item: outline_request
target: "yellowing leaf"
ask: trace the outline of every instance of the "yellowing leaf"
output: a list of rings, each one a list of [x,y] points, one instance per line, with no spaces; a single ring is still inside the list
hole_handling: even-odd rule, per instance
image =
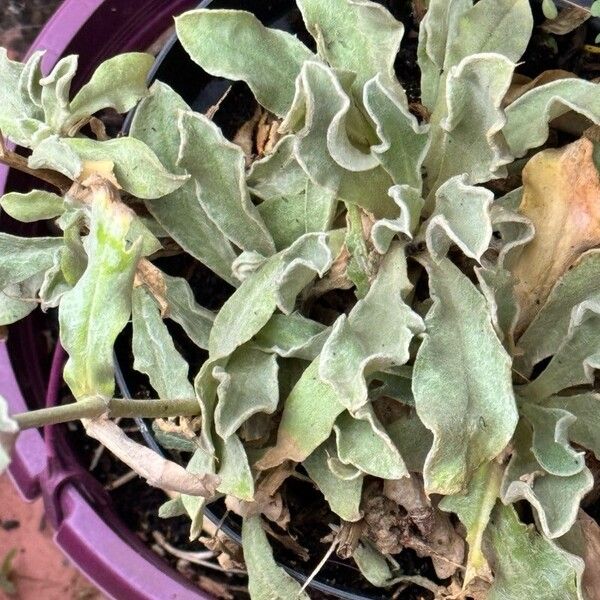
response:
[[[521,332],[539,310],[557,281],[584,251],[600,244],[600,177],[593,161],[593,143],[587,139],[583,138],[563,148],[543,150],[530,160],[523,171],[524,192],[519,210],[533,222],[536,234],[534,238],[524,249],[511,269],[517,279],[516,292],[521,311],[517,332]]]

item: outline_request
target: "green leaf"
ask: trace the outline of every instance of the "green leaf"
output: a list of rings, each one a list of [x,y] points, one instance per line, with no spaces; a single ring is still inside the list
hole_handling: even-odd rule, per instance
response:
[[[351,105],[350,98],[333,70],[320,63],[309,61],[303,65],[298,82],[298,102],[304,106],[305,112],[304,126],[299,130],[295,139],[294,154],[296,159],[313,182],[327,189],[342,200],[359,205],[379,217],[395,217],[396,210],[387,193],[393,182],[383,168],[377,165],[378,161],[374,155],[363,152],[354,146],[342,126]],[[339,164],[342,157],[346,163],[355,163],[354,170],[348,170]],[[327,136],[322,135],[324,131],[328,132]],[[336,159],[331,155],[335,151]]]
[[[529,376],[535,364],[556,353],[568,334],[573,312],[579,306],[588,299],[600,298],[600,250],[593,249],[581,255],[576,262],[563,276],[554,287],[546,302],[518,341],[518,347],[523,352],[515,357],[516,367],[524,376]]]
[[[264,27],[256,17],[249,12],[230,10],[199,9],[194,11],[188,11],[176,19],[177,36],[190,57],[211,75],[246,82],[261,105],[278,116],[284,116],[292,104],[294,93],[294,82],[304,62],[315,58],[314,54],[295,37],[286,32]]]
[[[231,356],[224,367],[214,367],[213,376],[220,382],[217,391],[219,400],[215,412],[215,430],[223,439],[227,439],[234,434],[245,421],[253,415],[259,413],[271,414],[276,410],[279,399],[278,376],[278,366],[275,354],[268,354],[252,347],[246,345],[237,349]]]
[[[274,353],[285,358],[299,358],[311,361],[315,359],[321,351],[322,347],[330,333],[330,329],[319,323],[303,316],[298,311],[288,315],[274,314],[264,327],[259,331],[253,339],[253,344],[262,351]]]
[[[228,356],[239,346],[248,341],[268,322],[277,307],[285,313],[291,312],[297,295],[317,274],[322,277],[329,268],[339,248],[339,240],[335,235],[320,233],[309,233],[298,240],[291,247],[268,259],[257,271],[247,278],[228,300],[217,315],[210,335],[209,350],[213,358]]]
[[[87,248],[89,259],[88,265],[83,275],[74,288],[63,296],[59,310],[60,332],[61,343],[69,356],[64,372],[64,378],[77,400],[99,394],[109,398],[114,395],[113,346],[116,338],[130,318],[133,279],[140,249],[138,243],[126,249],[125,239],[132,220],[132,213],[123,206],[111,202],[107,195],[97,193],[92,207],[90,233],[88,237]]]
[[[514,63],[518,62],[528,46],[531,36],[534,23],[529,0],[480,0],[458,20],[456,34],[448,48],[445,64],[446,69],[457,64],[466,57],[482,53],[494,53],[503,55]]]
[[[467,175],[463,174],[453,177],[440,186],[435,195],[436,199],[435,210],[429,221],[426,231],[426,238],[427,246],[434,259],[439,259],[447,254],[452,244],[456,244],[465,255],[480,262],[483,254],[489,247],[492,237],[493,231],[490,213],[490,208],[494,199],[494,193],[482,187],[469,186]],[[469,217],[465,218],[466,213]]]
[[[372,239],[375,249],[381,254],[385,254],[388,250],[393,238],[398,234],[411,240],[419,225],[421,212],[424,205],[424,201],[420,191],[407,185],[397,185],[389,188],[389,194],[397,205],[400,213],[396,219],[380,219],[375,222],[372,229]]]
[[[431,143],[425,166],[427,173],[427,185],[431,197],[444,182],[456,175],[467,174],[467,183],[474,184],[505,176],[504,165],[513,161],[501,131],[506,121],[501,104],[511,82],[515,66],[513,62],[500,54],[479,54],[467,57],[449,71],[445,87],[445,94],[440,97],[431,118]]]
[[[549,123],[556,118],[572,110],[586,117],[596,124],[600,124],[600,97],[596,83],[577,78],[557,80],[530,90],[508,106],[506,110],[506,124],[503,131],[511,151],[517,157],[524,156],[529,149],[539,147],[547,140],[549,133]]]
[[[11,284],[19,283],[51,267],[55,253],[63,244],[62,238],[55,237],[23,238],[0,232],[0,290]]]
[[[230,243],[207,215],[198,198],[195,182],[190,180],[172,194],[144,203],[151,214],[183,249],[233,286],[237,284],[231,273],[231,265],[236,255]],[[150,89],[150,95],[142,100],[135,112],[131,127],[130,134],[147,144],[156,154],[161,163],[171,172],[179,174],[184,172],[177,164],[180,142],[180,136],[177,124],[180,111],[190,111],[189,107],[180,96],[168,86],[160,82],[155,82]]]
[[[29,97],[22,94],[20,82],[24,71],[23,65],[8,58],[6,49],[0,47],[0,80],[2,84],[0,94],[0,129],[4,135],[18,142],[22,141],[19,121],[23,119],[39,117],[38,108]],[[40,55],[36,53],[30,59],[30,66],[40,59]]]
[[[380,73],[388,80],[395,80],[394,64],[404,32],[404,25],[395,19],[389,11],[381,5],[369,0],[331,0],[324,2],[317,0],[298,0],[298,6],[301,11],[306,27],[316,41],[319,55],[334,68],[348,71],[358,74],[353,88],[359,97],[367,80]]]
[[[553,0],[543,0],[542,5],[542,9],[545,17],[552,20],[557,18],[558,14],[558,10]]]
[[[169,307],[167,317],[178,323],[189,337],[199,348],[207,349],[210,332],[215,316],[212,312],[204,308],[196,303],[192,290],[188,282],[182,278],[169,276],[163,273],[162,276],[166,285],[165,298]]]
[[[427,458],[424,474],[427,493],[455,494],[464,490],[473,472],[482,464],[495,458],[508,444],[517,422],[517,413],[512,387],[511,361],[497,337],[492,325],[485,300],[465,275],[447,259],[442,259],[439,264],[428,262],[429,286],[434,303],[425,320],[427,332],[416,357],[413,375],[413,388],[418,416],[434,434],[434,444]]]
[[[421,92],[423,105],[431,110],[435,107],[446,60],[447,48],[456,40],[459,18],[473,7],[473,0],[430,0],[428,4],[428,10],[419,28],[418,61],[421,72]]]
[[[374,372],[405,364],[409,358],[409,345],[413,337],[423,332],[423,321],[403,300],[412,288],[406,269],[406,259],[403,246],[399,244],[392,248],[384,258],[376,278],[365,298],[357,303],[347,317],[343,314],[335,322],[321,354],[319,374],[322,380],[331,385],[346,408],[351,411],[355,411],[367,403],[368,397],[366,378]]]
[[[326,499],[332,511],[345,521],[352,522],[359,521],[362,517],[360,506],[364,476],[360,474],[351,480],[341,478],[335,475],[328,465],[329,452],[325,443],[315,450],[303,463],[308,475],[315,483]]]
[[[580,304],[571,312],[571,320],[567,334],[551,360],[539,376],[533,381],[521,387],[520,394],[528,398],[543,399],[570,387],[583,384],[591,384],[594,379],[594,369],[600,367],[600,354],[598,347],[600,340],[600,305],[595,298]]]
[[[42,283],[42,278],[41,274],[36,274],[30,278],[18,283],[8,284],[0,293],[0,326],[14,323],[22,319],[32,312],[39,305],[36,296]]]
[[[289,600],[293,598],[300,600],[310,600],[309,596],[301,590],[301,586],[280,567],[276,563],[273,557],[273,553],[261,524],[261,518],[257,516],[244,518],[242,526],[242,541],[244,556],[249,578],[248,589],[253,600]]]
[[[69,115],[70,94],[72,82],[75,76],[78,65],[78,57],[74,55],[69,55],[59,60],[53,68],[49,75],[43,78],[38,82],[42,85],[41,98],[41,102],[44,113],[44,120],[55,132],[59,132],[62,126]]]
[[[116,178],[125,191],[141,199],[149,199],[160,198],[178,189],[187,181],[188,177],[184,175],[175,175],[167,171],[150,148],[139,140],[132,137],[123,137],[105,141],[98,141],[85,138],[71,138],[62,140],[64,144],[79,156],[83,160],[109,160],[113,162]]]
[[[571,424],[568,430],[568,438],[579,445],[592,451],[598,459],[600,456],[600,427],[598,422],[600,403],[600,395],[591,392],[590,393],[580,394],[569,396],[553,396],[543,401],[543,406],[550,408],[563,410],[575,416],[576,420]]]
[[[535,510],[537,521],[545,536],[555,538],[562,536],[570,529],[575,521],[582,497],[593,488],[593,476],[586,466],[577,474],[567,477],[556,476],[544,471],[531,450],[532,444],[532,435],[528,425],[521,422],[515,434],[513,454],[504,475],[501,492],[502,501],[506,504],[516,502],[523,499],[527,500]]]
[[[148,92],[147,81],[150,70],[154,63],[154,56],[146,53],[125,53],[109,59],[104,62],[96,69],[88,83],[83,86],[71,101],[69,123],[73,126],[77,126],[81,121],[105,108],[113,108],[119,113],[125,113],[132,109]]]
[[[201,533],[203,528],[204,508],[206,504],[206,498],[199,496],[194,496],[183,494],[181,496],[182,504],[191,520],[190,537],[190,541],[197,539]],[[186,468],[187,471],[193,474],[201,475],[209,473],[215,473],[215,459],[212,453],[207,451],[202,448],[198,448],[194,453]]]
[[[61,215],[65,210],[65,206],[63,198],[55,194],[46,191],[38,190],[33,190],[27,193],[10,192],[0,198],[0,205],[3,210],[12,217],[20,221],[29,223],[35,221],[55,218]]]
[[[7,401],[0,395],[0,473],[4,473],[4,472],[10,463],[10,454],[19,429],[18,425],[9,415]]]
[[[28,158],[28,166],[32,169],[48,169],[57,171],[74,180],[79,176],[83,168],[81,157],[61,139],[55,133],[44,138],[35,145],[32,153]]]
[[[252,501],[254,497],[254,483],[247,456],[243,445],[237,435],[233,434],[223,440],[217,438],[215,442],[219,458],[219,466],[218,475],[221,481],[217,489],[221,493],[234,496],[241,500]]]
[[[520,522],[514,507],[498,504],[492,514],[492,518],[486,537],[493,551],[494,579],[488,595],[488,600],[500,600],[534,598],[541,600],[584,600],[579,590],[584,564],[580,558],[568,553],[551,541],[538,534],[533,528]]]
[[[406,95],[399,86],[386,85],[380,73],[365,83],[363,94],[365,108],[375,124],[377,135],[381,141],[378,145],[372,147],[371,151],[377,156],[383,167],[390,175],[394,184],[409,186],[419,191],[422,187],[422,165],[429,147],[428,127],[420,124],[410,112]],[[356,57],[362,57],[357,52]]]
[[[468,485],[465,495],[454,495],[444,497],[439,504],[439,508],[445,511],[454,512],[466,528],[466,540],[469,547],[469,551],[463,583],[463,590],[476,578],[491,579],[491,571],[482,548],[483,538],[499,494],[502,477],[502,467],[497,463],[494,461],[484,464],[477,470]]]
[[[304,371],[285,402],[277,437],[277,442],[275,446],[269,449],[258,463],[259,469],[267,469],[278,465],[287,460],[302,462],[319,446],[328,439],[333,429],[337,417],[344,411],[344,407],[332,388],[319,378],[319,358],[317,357]]]
[[[275,249],[273,241],[256,207],[252,204],[245,180],[245,163],[244,154],[239,146],[228,141],[217,126],[203,115],[191,112],[182,112],[179,116],[178,125],[181,137],[181,143],[178,162],[195,179],[198,200],[206,212],[225,236],[242,249],[259,252],[264,255],[273,254]]]
[[[160,399],[174,399],[195,398],[194,389],[188,379],[189,366],[175,347],[174,342],[162,318],[158,304],[147,289],[143,285],[133,289],[132,316],[133,335],[132,344],[132,349],[134,357],[134,369],[148,376],[151,384]]]
[[[182,516],[186,514],[186,510],[183,504],[183,502],[180,496],[172,499],[165,502],[159,507],[158,512],[158,517],[164,519],[177,517]]]
[[[407,415],[396,420],[387,427],[387,431],[389,436],[399,451],[406,465],[408,471],[423,473],[425,462],[428,454],[433,444],[433,435],[423,424],[414,411],[412,411]]]
[[[585,466],[584,453],[575,451],[569,444],[569,429],[577,419],[574,415],[564,409],[541,406],[528,402],[523,402],[520,408],[520,412],[529,422],[533,429],[532,452],[540,465],[550,474],[566,477],[580,473]]]
[[[385,479],[398,479],[408,476],[408,470],[397,448],[378,420],[370,406],[365,406],[353,415],[345,411],[336,421],[334,428],[336,436],[339,459],[344,463],[353,465],[365,473]]]

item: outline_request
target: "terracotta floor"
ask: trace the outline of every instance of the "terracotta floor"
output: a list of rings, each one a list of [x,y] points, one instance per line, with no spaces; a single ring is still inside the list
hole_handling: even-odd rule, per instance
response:
[[[102,600],[103,596],[81,575],[71,566],[53,542],[51,528],[45,523],[41,499],[33,503],[25,503],[14,489],[7,475],[2,475],[0,479],[0,600]],[[14,593],[8,595],[2,584],[2,563],[9,554],[15,554],[10,564],[9,578],[14,587]]]

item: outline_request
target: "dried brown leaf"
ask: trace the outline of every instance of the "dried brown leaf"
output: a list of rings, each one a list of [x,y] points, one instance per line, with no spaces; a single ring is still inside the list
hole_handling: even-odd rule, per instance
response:
[[[167,288],[165,280],[162,271],[146,259],[141,259],[138,264],[135,276],[134,285],[136,286],[145,285],[157,302],[160,308],[161,316],[164,318],[168,316],[170,308],[166,298]]]
[[[548,33],[558,35],[564,35],[573,31],[590,18],[591,14],[588,10],[574,6],[570,6],[560,11],[558,15],[555,19],[548,19],[540,25],[540,29]]]
[[[517,284],[515,289],[521,310],[517,333],[522,332],[544,302],[556,282],[583,252],[600,244],[600,178],[593,160],[593,143],[586,138],[559,149],[549,149],[538,153],[529,161],[523,171],[524,192],[519,211],[533,221],[536,234],[533,240],[525,247],[512,268]]]

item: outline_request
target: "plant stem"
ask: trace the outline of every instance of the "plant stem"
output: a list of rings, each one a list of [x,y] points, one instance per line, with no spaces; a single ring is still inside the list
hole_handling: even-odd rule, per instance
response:
[[[93,419],[104,415],[109,418],[132,418],[136,417],[149,418],[163,418],[181,416],[196,416],[201,412],[197,399],[162,400],[158,399],[107,399],[100,397],[91,397],[74,403],[41,409],[15,415],[11,417],[19,426],[21,430],[55,424],[82,419]]]
[[[10,150],[6,146],[5,141],[0,133],[0,162],[11,168],[13,168],[37,178],[59,189],[64,194],[70,189],[72,182],[69,178],[55,171],[44,169],[32,169],[28,166],[26,158]]]

